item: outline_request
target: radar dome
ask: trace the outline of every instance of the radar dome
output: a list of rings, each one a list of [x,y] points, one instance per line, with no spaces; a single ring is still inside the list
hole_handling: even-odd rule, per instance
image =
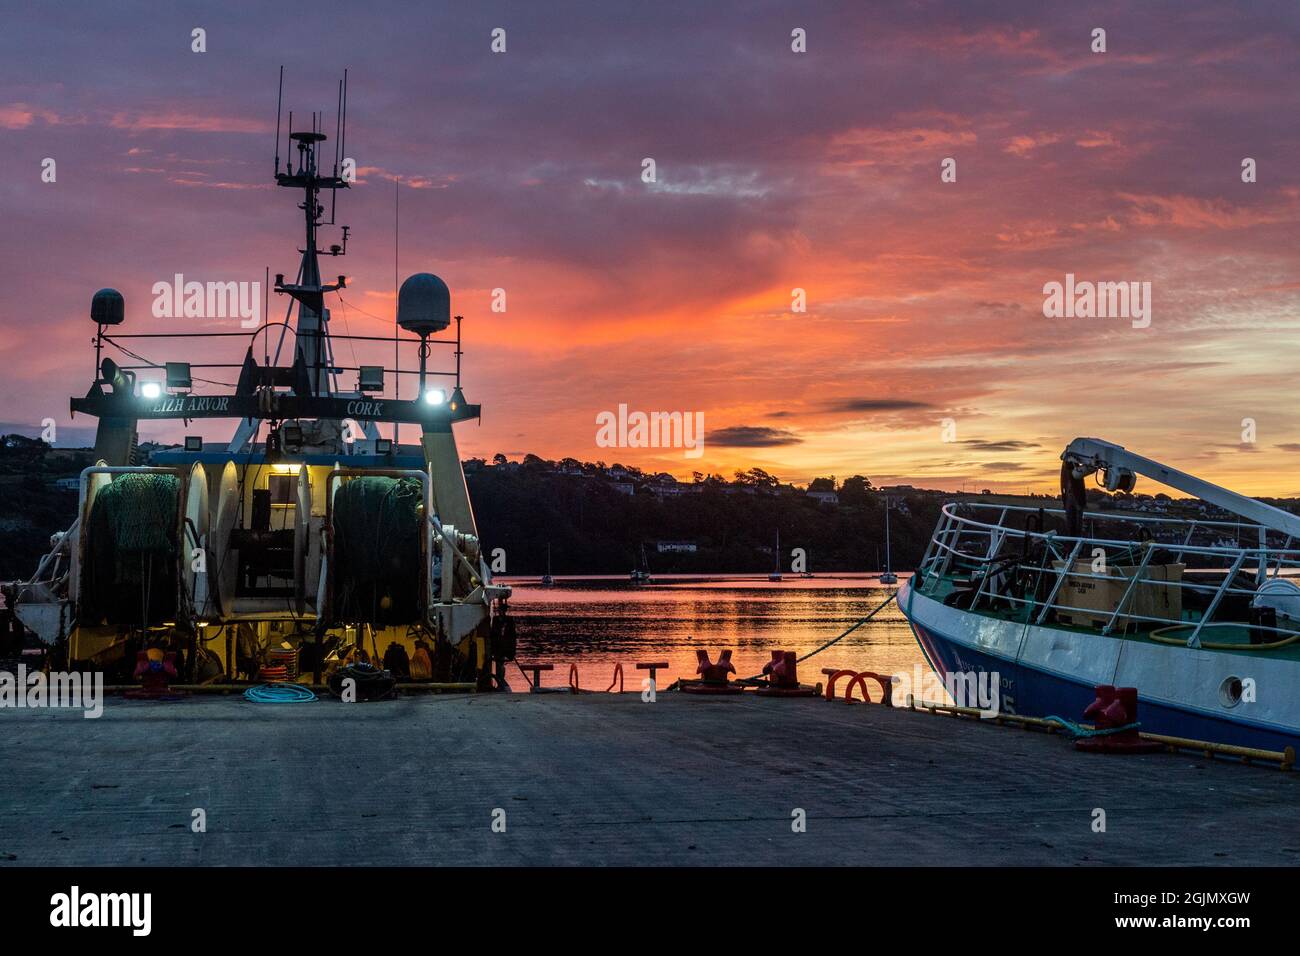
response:
[[[111,288],[105,288],[96,292],[92,298],[91,309],[91,319],[99,325],[118,325],[124,321],[124,299],[121,293]]]
[[[397,323],[407,331],[423,337],[447,329],[451,320],[450,291],[445,282],[435,275],[428,273],[418,273],[406,278],[400,289],[398,298]]]

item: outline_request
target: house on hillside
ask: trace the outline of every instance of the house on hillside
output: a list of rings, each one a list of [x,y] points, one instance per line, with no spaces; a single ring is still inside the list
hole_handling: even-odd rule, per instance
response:
[[[656,548],[659,553],[697,553],[697,544],[693,541],[656,541]]]

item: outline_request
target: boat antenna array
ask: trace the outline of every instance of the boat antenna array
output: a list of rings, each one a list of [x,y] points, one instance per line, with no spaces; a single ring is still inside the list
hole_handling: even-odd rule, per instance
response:
[[[287,142],[298,155],[285,157],[284,67],[279,68],[274,173],[275,185],[300,190],[304,242],[297,276],[289,282],[285,273],[275,273],[272,289],[297,303],[296,321],[291,320],[292,303],[284,321],[271,322],[268,314],[253,332],[242,363],[156,362],[128,348],[125,339],[178,339],[250,337],[249,331],[120,332],[126,312],[120,292],[102,288],[92,301],[92,319],[96,324],[96,378],[86,397],[71,401],[71,409],[116,422],[114,452],[104,460],[129,459],[128,438],[134,443],[134,423],[141,419],[241,418],[241,423],[227,451],[238,452],[254,439],[260,422],[267,422],[275,432],[282,423],[308,419],[359,422],[372,438],[376,422],[415,424],[437,428],[479,417],[479,406],[467,402],[461,389],[460,317],[451,314],[449,289],[440,277],[417,272],[401,286],[395,336],[332,335],[324,296],[347,288],[344,274],[327,283],[321,279],[319,257],[345,255],[351,227],[343,224],[340,241],[318,249],[318,229],[336,224],[337,192],[355,182],[355,165],[346,152],[349,76],[345,69],[336,89],[335,146],[332,167],[320,168],[318,146],[326,140],[324,112],[313,112],[309,129],[295,129],[293,111],[287,112]],[[418,369],[336,364],[333,353],[334,339],[415,346],[419,351]],[[420,394],[415,401],[380,397],[386,375],[418,375]],[[426,361],[432,345],[450,347],[455,367],[429,370]],[[238,369],[238,383],[214,381],[191,374],[198,369]],[[234,393],[198,396],[190,391],[195,380],[232,389]],[[135,371],[167,369],[167,382],[136,383]],[[136,360],[136,365],[121,365],[101,355],[105,343]],[[427,376],[441,376],[453,385],[450,398],[440,389],[424,390]],[[339,390],[334,379],[342,372],[358,372],[356,390]],[[325,189],[331,192],[330,219],[325,221],[320,195]],[[254,357],[258,336],[266,336],[261,349],[268,356],[260,366]],[[280,357],[289,338],[292,358],[282,363]],[[455,338],[440,336],[455,319]],[[269,340],[278,327],[278,341],[272,353]]]
[[[343,76],[338,82],[336,106],[336,129],[332,178],[346,188],[346,175],[340,176],[341,163],[347,162],[346,143],[348,80],[348,71],[345,67]],[[283,99],[284,68],[281,64],[278,85],[275,153],[273,173],[277,180],[281,174],[280,157]],[[311,133],[313,134],[312,159],[315,166],[314,143],[324,139],[323,128],[323,113],[313,113]],[[336,221],[337,192],[339,185],[331,185],[331,217],[328,224],[333,226]],[[344,225],[342,250],[338,254],[345,253],[349,227]],[[289,112],[289,139],[295,139],[293,128],[293,112]],[[288,175],[293,175],[291,156],[286,162],[283,172]],[[300,151],[304,148],[300,142]]]

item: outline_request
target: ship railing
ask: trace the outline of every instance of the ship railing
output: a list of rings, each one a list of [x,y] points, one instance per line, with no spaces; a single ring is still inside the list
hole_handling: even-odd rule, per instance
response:
[[[1117,629],[1150,624],[1154,633],[1191,629],[1186,644],[1198,648],[1203,628],[1233,625],[1250,628],[1253,640],[1270,634],[1287,643],[1300,637],[1300,632],[1258,620],[1240,621],[1214,619],[1228,597],[1251,599],[1267,578],[1300,577],[1300,551],[1287,536],[1279,548],[1269,543],[1270,530],[1254,523],[1115,512],[1084,512],[1084,522],[1153,526],[1163,534],[1185,528],[1173,541],[1155,540],[1147,529],[1144,537],[1070,536],[1043,527],[1045,516],[1063,517],[1064,510],[964,502],[946,505],[913,583],[922,590],[934,577],[950,577],[956,569],[969,574],[970,583],[978,582],[967,606],[972,612],[995,601],[1023,611],[1026,622],[1043,625],[1053,612],[1071,621],[1082,620],[1107,635]],[[1086,606],[1062,603],[1069,582],[1080,596],[1089,592],[1083,582],[1101,582],[1090,587],[1103,595],[1122,584],[1123,591],[1113,605],[1109,599]],[[1244,531],[1258,540],[1258,544],[1194,544],[1197,530],[1238,540]],[[1007,578],[1014,573],[1032,575],[1032,585],[1024,596],[1013,592]],[[1196,616],[1184,617],[1183,596],[1194,593],[1205,604]],[[1012,516],[1025,516],[1025,527],[1009,526]],[[983,512],[993,520],[983,521],[963,511]],[[1254,573],[1254,585],[1241,582],[1242,573]],[[1300,588],[1295,599],[1300,611]],[[1124,562],[1113,566],[1112,556]],[[1047,581],[1047,595],[1040,597]]]

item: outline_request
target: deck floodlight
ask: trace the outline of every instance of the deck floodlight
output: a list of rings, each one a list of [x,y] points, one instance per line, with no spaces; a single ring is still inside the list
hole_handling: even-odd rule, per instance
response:
[[[163,389],[162,384],[156,381],[143,381],[140,386],[140,393],[143,398],[148,399],[156,399],[161,397]]]
[[[382,391],[384,387],[384,367],[363,365],[359,370],[359,381],[358,390],[364,392]]]
[[[187,362],[165,362],[166,385],[168,389],[188,389],[192,387],[191,365]]]
[[[203,449],[203,440],[201,436],[185,436],[184,447],[186,452],[201,452]]]
[[[424,394],[424,399],[427,404],[436,406],[444,403],[447,398],[443,390],[438,388],[430,388]]]

